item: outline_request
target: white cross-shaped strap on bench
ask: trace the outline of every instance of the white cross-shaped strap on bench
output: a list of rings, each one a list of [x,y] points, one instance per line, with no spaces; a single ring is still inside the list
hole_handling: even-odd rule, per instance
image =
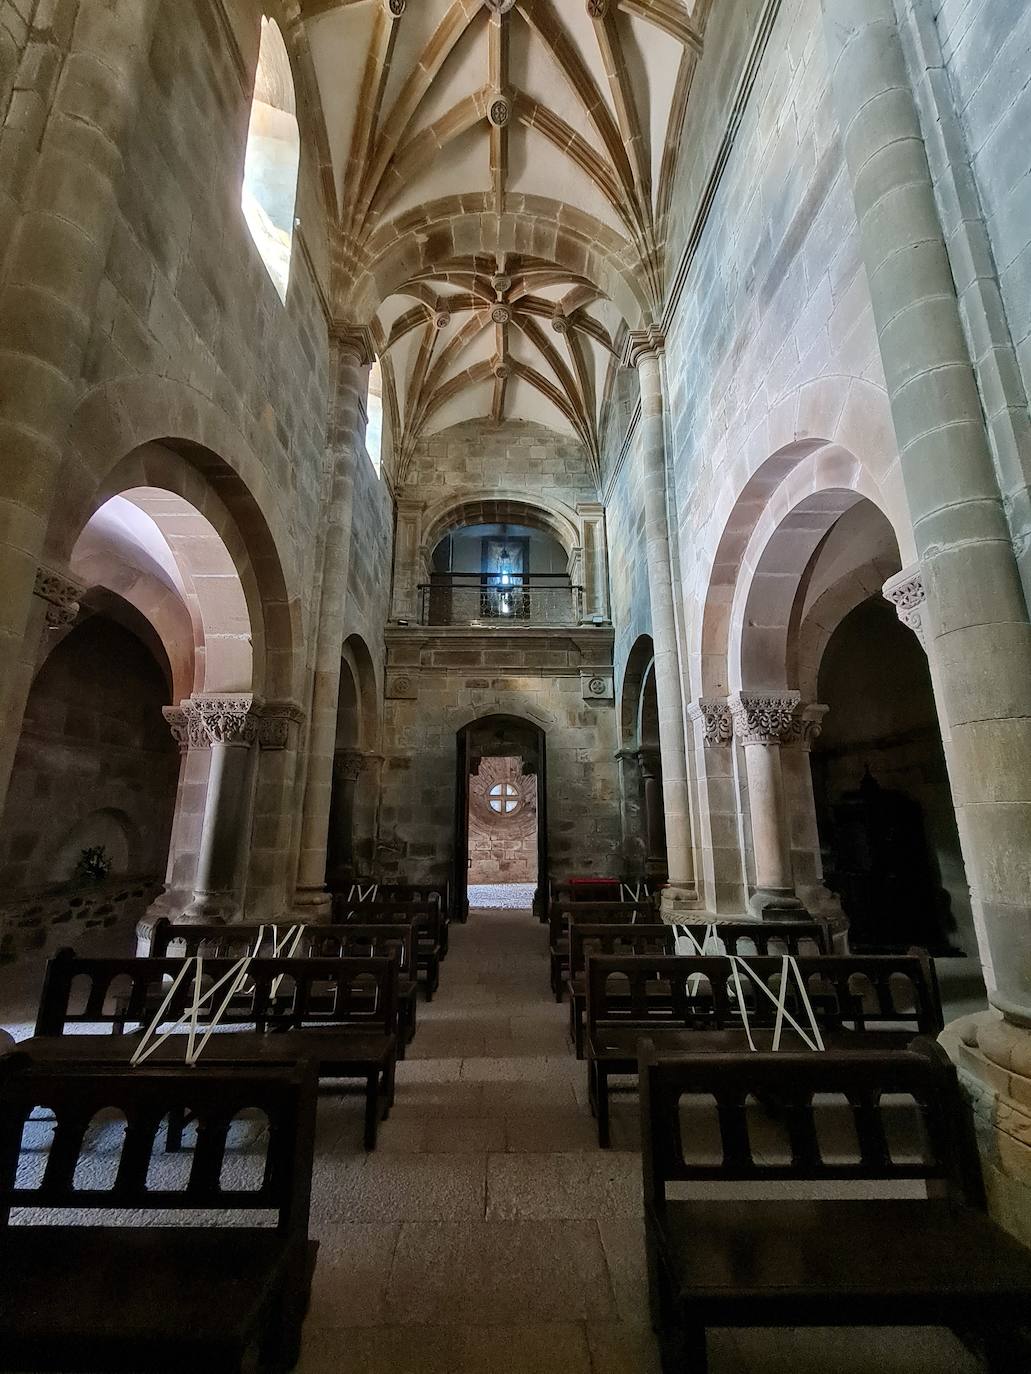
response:
[[[762,991],[777,1009],[772,1046],[773,1053],[779,1050],[784,1020],[793,1027],[811,1051],[824,1051],[825,1047],[813,1008],[802,976],[794,956],[786,953],[783,957],[779,993],[775,996],[764,981],[753,972],[744,958],[737,955],[730,956],[735,991],[750,1049],[756,1052],[748,1017],[747,1007],[741,987],[739,970],[743,969],[749,977],[753,986]],[[790,986],[789,975],[793,975],[809,1021],[811,1037],[787,1010],[786,1004]]]
[[[285,936],[280,941],[277,924],[271,926],[273,945],[272,958],[294,958],[306,928],[304,923],[289,926]],[[276,997],[285,975],[281,974],[274,979],[270,992],[271,1000]],[[252,956],[257,958],[264,938],[265,926],[261,925]]]
[[[620,888],[621,900],[631,901],[636,903],[641,901],[640,888],[640,884],[631,885],[621,881]]]
[[[194,1066],[211,1036],[217,1028],[232,1000],[245,983],[252,956],[244,956],[206,992],[200,991],[203,972],[203,955],[187,959],[173,981],[165,998],[130,1059],[130,1065],[134,1067],[143,1062],[167,1039],[185,1024],[189,1024],[185,1061],[187,1066]],[[194,975],[193,1000],[176,1022],[163,1032],[158,1030],[175,993],[192,968]],[[228,983],[229,991],[211,1019],[198,1047],[196,1042],[201,1010]]]
[[[717,957],[726,955],[726,949],[717,932],[716,923],[707,923],[700,944],[688,925],[674,924],[675,938],[675,952],[677,956],[684,957],[698,956],[703,957],[712,956]],[[702,980],[701,973],[692,975],[688,982],[688,996],[694,997]]]
[[[375,901],[378,894],[378,882],[370,885],[364,892],[359,884],[353,882],[348,894],[348,902],[356,898],[360,905],[368,900]],[[349,915],[355,914],[350,911]]]

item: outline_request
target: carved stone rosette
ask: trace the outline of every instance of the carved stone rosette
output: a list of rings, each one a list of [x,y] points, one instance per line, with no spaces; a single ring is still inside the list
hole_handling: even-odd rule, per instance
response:
[[[258,737],[260,720],[255,711],[255,700],[252,694],[229,695],[213,694],[195,695],[190,698],[188,709],[197,722],[199,728],[210,745],[251,746]]]
[[[691,718],[702,722],[704,743],[706,747],[716,747],[729,745],[733,736],[733,720],[730,706],[725,699],[714,698],[710,699],[699,699],[697,703],[688,708]]]
[[[914,565],[889,579],[882,588],[882,595],[895,606],[899,620],[913,631],[926,652],[926,629],[923,622],[923,608],[926,601],[926,593],[922,569],[919,565]]]
[[[795,691],[772,693],[737,693],[728,698],[728,705],[732,716],[734,733],[742,745],[781,745],[795,743],[802,735],[800,692]]]
[[[297,703],[290,701],[265,702],[261,707],[258,731],[258,741],[261,748],[267,750],[284,750],[289,742],[291,725],[301,725],[305,719],[305,713]]]
[[[64,575],[40,566],[35,575],[34,593],[47,603],[46,618],[47,626],[54,629],[66,627],[74,623],[79,611],[79,601],[85,590],[84,586]]]

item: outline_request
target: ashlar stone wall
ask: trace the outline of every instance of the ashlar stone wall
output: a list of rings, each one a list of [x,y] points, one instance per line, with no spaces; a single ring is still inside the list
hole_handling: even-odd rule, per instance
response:
[[[620,850],[620,819],[615,769],[616,729],[611,690],[593,694],[590,683],[609,680],[612,638],[609,630],[517,632],[492,636],[450,629],[422,630],[390,627],[387,632],[388,659],[378,859],[385,875],[404,874],[411,880],[448,877],[454,841],[457,732],[466,725],[485,716],[508,714],[542,728],[546,734],[547,821],[551,874],[612,871]]]

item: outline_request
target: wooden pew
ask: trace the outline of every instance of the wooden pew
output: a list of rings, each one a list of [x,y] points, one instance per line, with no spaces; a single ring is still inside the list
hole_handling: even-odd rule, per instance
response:
[[[569,927],[571,919],[598,924],[635,924],[639,922],[655,922],[656,910],[648,901],[642,903],[626,902],[574,902],[557,900],[552,903],[549,913],[549,949],[550,985],[556,1002],[562,1001],[569,964]]]
[[[431,1001],[439,985],[443,920],[441,909],[437,903],[395,901],[371,903],[358,907],[349,906],[345,901],[334,899],[333,913],[335,924],[411,924],[414,932],[416,968],[423,978],[423,986],[427,1001]]]
[[[542,923],[546,923],[552,903],[578,901],[593,903],[631,900],[648,902],[657,909],[663,884],[661,880],[635,875],[598,876],[594,875],[575,875],[558,879],[549,879],[541,882],[534,895],[534,912]]]
[[[365,1149],[375,1149],[378,1121],[386,1116],[393,1101],[397,1051],[397,962],[394,957],[303,959],[253,959],[247,969],[246,1001],[237,995],[225,1009],[221,1030],[210,1036],[199,1062],[202,1067],[224,1061],[264,1064],[310,1059],[316,1064],[320,1078],[365,1081]],[[142,1033],[167,998],[162,1024],[172,1026],[194,1001],[194,975],[185,976],[170,999],[168,990],[185,965],[182,959],[87,959],[63,949],[48,962],[34,1036],[17,1047],[42,1061],[88,1064],[125,1064],[133,1054]],[[183,1063],[187,1034],[181,1030],[167,1037],[146,1062]],[[236,968],[237,959],[204,959],[202,986],[210,986]],[[125,1023],[141,1029],[129,1034],[74,1033],[76,1027],[110,1026],[112,1032]],[[221,998],[216,997],[200,1008],[199,1026],[210,1025]]]
[[[585,962],[588,955],[676,955],[676,930],[685,928],[682,922],[676,927],[663,923],[636,923],[630,927],[582,924],[575,914],[569,928],[570,945],[568,987],[570,999],[570,1033],[578,1059],[583,1059],[586,994]],[[831,954],[832,938],[826,924],[820,921],[790,922],[724,921],[716,925],[716,932],[728,954]],[[705,924],[686,923],[687,927],[699,947],[703,947],[709,927]]]
[[[308,1237],[317,1083],[311,1065],[220,1067],[202,1071],[160,1067],[85,1069],[40,1065],[16,1050],[0,1062],[0,1364],[4,1371],[136,1371],[140,1374],[245,1374],[280,1374],[297,1360],[317,1247]],[[111,1225],[83,1216],[79,1226],[52,1216],[85,1210],[170,1210],[194,1214],[194,1225]],[[194,1150],[176,1159],[186,1180],[171,1177],[159,1140],[163,1120],[189,1110],[199,1125]],[[116,1170],[91,1154],[87,1129],[99,1114],[113,1112],[125,1123]],[[238,1114],[256,1109],[268,1122],[259,1159],[235,1152],[229,1134]],[[42,1108],[55,1122],[45,1166],[22,1147],[25,1122]],[[261,1212],[272,1225],[231,1225],[230,1213]],[[10,1225],[11,1208],[33,1209],[32,1225]]]
[[[732,961],[726,957],[588,957],[587,961],[586,1042],[589,1102],[597,1118],[599,1145],[609,1144],[609,1078],[635,1074],[639,1039],[651,1038],[663,1052],[727,1052],[748,1048]],[[918,951],[899,956],[819,956],[795,960],[823,1035],[842,1051],[858,1050],[874,1035],[881,1046],[904,1048],[916,1035],[937,1035],[943,1027],[941,1002],[932,963],[926,953]],[[752,983],[757,979],[774,991],[782,978],[782,957],[748,957],[748,972],[737,971],[756,1048],[770,1049],[777,1013],[773,1002]],[[797,1021],[807,1025],[794,989],[786,1004]],[[799,1046],[800,1041],[789,1028],[781,1041],[787,1049]]]
[[[706,1327],[942,1325],[983,1336],[990,1371],[1011,1374],[1028,1369],[1014,1329],[1031,1318],[1031,1253],[988,1218],[976,1147],[953,1067],[939,1045],[919,1039],[906,1050],[841,1054],[728,1054],[668,1057],[642,1041],[640,1071],[644,1193],[652,1323],[661,1340],[663,1374],[706,1374]],[[674,1200],[669,1185],[741,1182],[767,1184],[764,1197]],[[761,1120],[748,1098],[777,1103],[778,1149],[759,1143],[772,1124]],[[899,1147],[900,1099],[923,1136],[923,1149]],[[906,1181],[926,1196],[878,1198],[876,1185]],[[842,1199],[840,1184],[863,1181],[862,1200]],[[691,1118],[707,1147],[692,1154]],[[850,1126],[844,1151],[837,1130],[842,1114]],[[824,1196],[800,1201],[799,1183]],[[838,1199],[826,1196],[838,1184]]]
[[[343,908],[349,910],[365,906],[398,902],[422,904],[436,902],[439,906],[441,914],[439,937],[441,946],[440,957],[445,958],[449,949],[449,929],[452,912],[451,886],[449,882],[431,883],[380,882],[372,878],[355,878],[349,887],[334,893],[334,903],[338,901]]]
[[[404,1048],[414,1037],[417,1020],[417,992],[414,956],[414,929],[409,923],[394,925],[305,925],[300,927],[300,939],[294,954],[317,958],[364,957],[375,954],[398,958],[398,1057],[404,1059]],[[271,956],[274,939],[284,940],[292,926],[249,923],[206,925],[177,924],[162,917],[153,925],[147,957],[210,957],[237,958],[256,952],[266,957]],[[255,949],[260,936],[261,948]]]

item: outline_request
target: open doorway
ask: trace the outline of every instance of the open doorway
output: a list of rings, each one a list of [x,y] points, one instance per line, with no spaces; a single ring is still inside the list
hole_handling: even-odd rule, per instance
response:
[[[546,836],[543,733],[538,727],[516,717],[492,716],[470,724],[457,734],[456,883],[459,901],[481,909],[530,909],[541,872],[546,872]]]

